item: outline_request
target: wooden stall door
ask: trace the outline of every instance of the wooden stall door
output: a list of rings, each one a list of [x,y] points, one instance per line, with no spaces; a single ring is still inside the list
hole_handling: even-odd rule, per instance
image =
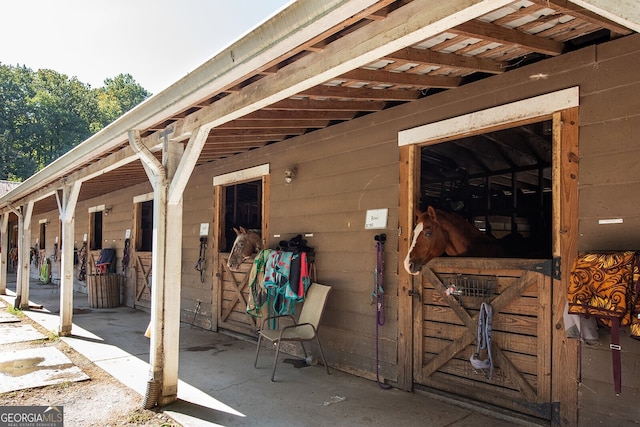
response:
[[[421,284],[421,308],[416,310],[414,341],[414,381],[423,385],[544,419],[551,418],[551,283],[551,261],[544,260],[461,258],[444,258],[433,259],[423,270]],[[479,306],[483,302],[489,302],[493,309],[492,329],[493,375],[489,380],[484,373],[474,369],[469,359],[476,350]],[[488,357],[483,353],[481,359]]]
[[[134,252],[133,254],[135,273],[135,296],[134,307],[151,309],[151,282],[152,260],[152,252]]]
[[[253,264],[253,258],[246,260],[240,267],[240,271],[234,272],[227,267],[227,261],[230,253],[220,253],[217,275],[219,279],[218,293],[217,297],[218,315],[218,326],[247,336],[255,337],[257,328],[259,327],[259,320],[252,316],[246,313],[247,303],[249,296],[249,273]]]

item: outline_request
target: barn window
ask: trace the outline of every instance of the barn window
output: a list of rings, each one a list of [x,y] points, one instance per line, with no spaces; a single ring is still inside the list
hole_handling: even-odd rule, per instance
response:
[[[39,249],[44,250],[46,247],[46,220],[43,220],[43,221],[39,223]]]
[[[421,147],[421,209],[429,205],[445,210],[459,213],[478,228],[491,236],[516,242],[527,240],[526,257],[545,258],[551,257],[552,169],[552,122],[548,120],[475,135]]]
[[[262,226],[262,181],[258,180],[227,186],[225,189],[225,218],[226,230],[225,234],[226,238],[226,249],[230,251],[236,236],[232,228],[241,226],[247,229],[256,229],[261,230]]]
[[[136,251],[143,252],[151,252],[153,249],[153,193],[147,193],[133,198],[133,222],[134,226],[131,244]]]
[[[150,200],[142,200],[137,203],[134,199],[135,215],[135,230],[134,237],[135,235],[134,247],[136,251],[147,252],[152,252],[153,236],[153,199]]]
[[[225,252],[230,251],[236,236],[232,228],[241,226],[247,229],[254,229],[266,233],[263,223],[265,215],[264,209],[265,189],[268,188],[269,163],[214,177],[215,199],[218,206],[215,219],[219,233],[219,237],[215,243],[219,250]]]
[[[98,250],[102,249],[103,229],[103,210],[97,210],[90,213],[90,237],[89,241],[90,245],[90,250]]]

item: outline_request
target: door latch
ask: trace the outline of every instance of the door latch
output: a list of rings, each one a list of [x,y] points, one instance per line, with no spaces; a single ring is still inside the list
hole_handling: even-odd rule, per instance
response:
[[[412,297],[417,297],[420,302],[421,300],[421,295],[418,291],[411,289],[408,290],[408,295]]]

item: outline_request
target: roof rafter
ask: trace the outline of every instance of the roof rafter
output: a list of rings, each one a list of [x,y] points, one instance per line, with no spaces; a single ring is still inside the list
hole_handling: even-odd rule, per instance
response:
[[[466,69],[470,71],[476,71],[494,74],[499,74],[505,72],[509,64],[489,59],[458,55],[451,53],[445,53],[422,49],[408,47],[384,56],[383,59],[395,61],[405,61],[418,64],[447,66],[448,67]]]
[[[337,111],[354,112],[363,111],[370,112],[379,111],[385,108],[387,102],[381,101],[369,101],[351,100],[347,101],[302,99],[287,99],[264,107],[263,110],[282,110],[295,111],[304,110],[327,111]]]
[[[546,39],[490,23],[474,20],[457,26],[451,30],[452,32],[470,37],[479,38],[504,44],[507,39],[511,44],[515,44],[528,50],[548,55],[555,56],[561,54],[564,50],[564,44],[553,40]]]
[[[357,69],[340,75],[337,79],[343,79],[353,81],[371,82],[375,83],[413,86],[421,88],[454,88],[459,86],[462,82],[462,78],[441,76],[434,76],[412,73],[404,73],[389,71],[369,70],[361,69]]]
[[[348,120],[354,118],[355,113],[351,111],[313,111],[280,109],[282,110],[263,110],[252,113],[238,119],[236,120],[309,120],[313,119],[336,120]]]

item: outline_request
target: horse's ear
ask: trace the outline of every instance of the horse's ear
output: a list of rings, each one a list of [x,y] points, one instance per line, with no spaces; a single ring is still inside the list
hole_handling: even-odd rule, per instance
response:
[[[240,228],[240,232],[243,234],[247,234],[247,232],[245,228],[241,226],[238,228]]]
[[[414,213],[416,217],[420,217],[424,212],[422,211],[418,205],[415,205],[414,208]]]
[[[241,234],[240,230],[236,229],[238,228],[233,227],[233,229],[236,234],[236,235],[240,235]]]
[[[437,221],[437,214],[435,209],[431,206],[430,205],[427,209],[427,213],[430,219],[434,221]]]

